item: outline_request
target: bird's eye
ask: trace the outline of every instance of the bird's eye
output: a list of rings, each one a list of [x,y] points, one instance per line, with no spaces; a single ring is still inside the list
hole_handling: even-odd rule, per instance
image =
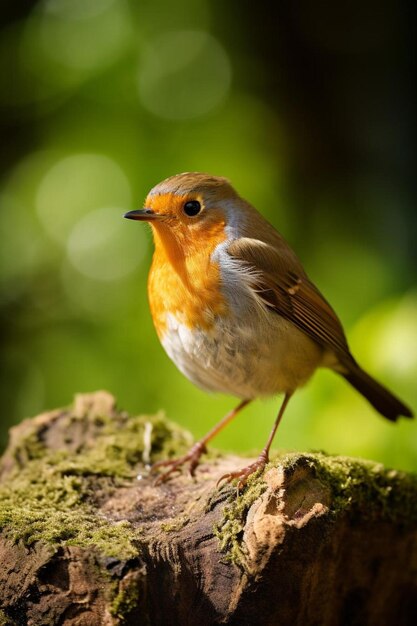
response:
[[[187,216],[192,217],[196,216],[201,210],[201,205],[199,201],[195,200],[191,200],[186,202],[183,207],[184,212]]]

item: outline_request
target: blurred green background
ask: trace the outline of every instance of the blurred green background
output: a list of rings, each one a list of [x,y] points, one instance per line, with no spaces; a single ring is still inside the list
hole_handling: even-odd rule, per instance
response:
[[[121,406],[133,412],[154,412],[161,409],[199,437],[236,403],[235,399],[205,394],[186,380],[164,354],[152,326],[146,296],[146,279],[152,253],[152,239],[147,227],[122,219],[123,212],[140,207],[148,190],[165,177],[183,171],[204,171],[227,177],[292,243],[310,275],[339,313],[358,361],[412,406],[417,407],[417,353],[416,224],[413,191],[414,157],[410,138],[414,123],[412,105],[413,35],[406,2],[366,0],[341,6],[314,2],[224,2],[217,0],[48,0],[36,2],[7,0],[2,3],[0,46],[1,187],[0,191],[1,445],[6,443],[8,428],[26,416],[69,403],[74,392],[107,388],[117,396]],[[417,469],[417,423],[403,420],[395,426],[385,421],[339,377],[322,370],[292,400],[275,442],[275,448],[310,449],[369,457],[402,469]],[[240,451],[259,449],[264,443],[279,404],[276,399],[252,404],[216,441],[218,447]]]

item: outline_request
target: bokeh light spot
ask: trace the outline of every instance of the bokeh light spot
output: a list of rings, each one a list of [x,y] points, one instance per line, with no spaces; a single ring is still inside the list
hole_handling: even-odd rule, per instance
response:
[[[24,65],[34,73],[42,76],[42,82],[64,84],[71,84],[97,70],[109,67],[125,54],[133,41],[131,20],[127,4],[124,0],[95,0],[91,2],[52,0],[36,7],[26,24],[22,40],[21,56]],[[63,65],[69,72],[61,72]]]
[[[122,217],[123,209],[101,208],[93,211],[84,216],[75,226],[69,236],[67,250],[70,261],[79,272],[93,279],[107,281],[119,279],[134,270],[142,258],[146,249],[146,241],[143,228],[128,228]]]
[[[154,40],[145,54],[139,77],[139,95],[144,106],[154,114],[167,119],[187,119],[205,115],[220,103],[225,97],[230,87],[231,79],[231,68],[227,54],[218,41],[209,34],[201,31],[176,31],[161,35]]]
[[[139,281],[135,272],[119,280],[113,281],[98,281],[78,271],[67,257],[62,265],[61,278],[62,287],[65,294],[68,309],[78,317],[82,316],[85,320],[91,320],[95,325],[105,321],[116,325],[121,318],[126,319],[131,310],[133,300],[140,291],[134,290]]]
[[[115,161],[102,155],[94,154],[77,154],[63,158],[53,165],[41,180],[36,197],[36,206],[39,217],[45,229],[54,240],[64,244],[71,230],[81,217],[90,211],[105,206],[115,206],[128,207],[131,201],[131,191],[127,178]]]
[[[395,316],[388,322],[380,342],[378,354],[382,363],[388,366],[388,363],[400,373],[404,375],[412,371],[417,375],[417,301],[416,299],[413,306],[408,306],[400,307]]]
[[[86,19],[100,14],[107,10],[110,6],[114,4],[116,0],[88,0],[88,3],[84,0],[45,0],[43,3],[43,8],[45,12],[58,16],[63,19],[74,20]]]
[[[386,312],[380,315],[380,323],[372,326],[375,335],[374,358],[381,368],[388,370],[394,370],[402,376],[410,375],[417,376],[417,294],[412,293]]]

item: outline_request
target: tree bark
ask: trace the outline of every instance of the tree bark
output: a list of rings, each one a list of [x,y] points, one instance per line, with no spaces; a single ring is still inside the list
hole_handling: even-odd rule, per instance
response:
[[[0,467],[0,625],[56,625],[91,626],[152,624],[188,626],[209,624],[319,626],[347,625],[398,626],[414,623],[417,612],[417,479],[370,462],[318,454],[287,454],[270,463],[262,475],[253,477],[240,496],[233,485],[215,486],[221,474],[246,464],[248,459],[214,454],[199,465],[194,480],[184,473],[156,487],[146,468],[149,463],[185,450],[190,443],[188,434],[161,416],[130,416],[116,409],[114,398],[105,391],[77,396],[72,407],[43,414],[14,427]]]

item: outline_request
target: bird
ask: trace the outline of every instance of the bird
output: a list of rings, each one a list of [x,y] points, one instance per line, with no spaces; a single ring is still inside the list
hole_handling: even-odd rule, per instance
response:
[[[239,398],[239,404],[217,424],[182,457],[158,461],[151,469],[158,474],[157,482],[161,483],[187,466],[193,476],[201,457],[207,450],[207,444],[255,398],[283,395],[283,399],[265,446],[254,462],[222,476],[217,483],[236,481],[238,491],[244,488],[249,477],[269,463],[270,447],[292,394],[306,383],[318,367],[331,369],[347,381],[385,418],[394,422],[401,416],[410,418],[414,415],[405,404],[363,369],[351,354],[341,322],[331,306],[307,275],[298,257],[284,238],[252,205],[241,197],[226,178],[198,172],[186,172],[167,178],[152,188],[146,198],[144,208],[127,212],[123,217],[149,223],[153,232],[154,252],[148,279],[148,299],[155,329],[165,351],[182,373],[196,385],[207,391],[225,393]]]

